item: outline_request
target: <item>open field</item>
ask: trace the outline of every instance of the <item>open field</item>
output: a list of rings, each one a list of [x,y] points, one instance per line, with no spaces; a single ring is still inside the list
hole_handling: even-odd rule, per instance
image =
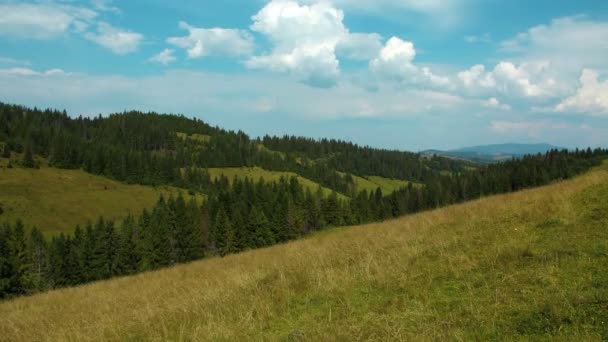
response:
[[[53,340],[89,341],[114,340],[286,340],[297,341],[344,340],[545,340],[554,339],[569,341],[608,339],[608,163],[574,179],[541,188],[487,198],[386,222],[322,232],[307,239],[266,249],[201,261],[168,269],[0,303],[0,340],[13,341]]]
[[[77,224],[83,225],[90,221],[94,221],[101,215],[108,219],[115,220],[120,220],[130,213],[139,215],[144,208],[151,208],[157,201],[161,193],[166,195],[173,194],[177,195],[179,189],[168,187],[152,187],[137,185],[129,185],[98,176],[89,174],[80,170],[67,170],[45,167],[39,169],[5,168],[6,161],[0,167],[0,205],[4,209],[0,217],[0,222],[13,222],[18,218],[22,219],[28,228],[35,225],[47,235],[72,231]],[[187,192],[183,194],[188,197]]]
[[[243,167],[239,168],[209,168],[208,171],[211,178],[214,179],[218,178],[222,175],[226,176],[231,183],[234,178],[243,179],[246,177],[252,180],[257,181],[261,178],[268,182],[274,182],[279,181],[281,177],[288,179],[295,176],[300,184],[306,188],[310,189],[313,192],[317,191],[319,184],[306,178],[300,176],[293,172],[271,171],[266,170],[259,167]],[[324,194],[327,195],[331,194],[332,190],[331,189],[322,187]],[[347,199],[347,197],[341,194],[338,194],[338,198]]]
[[[373,192],[377,190],[378,187],[380,187],[384,195],[388,195],[395,191],[408,186],[409,182],[401,180],[393,179],[386,178],[378,176],[370,176],[362,177],[351,175],[354,181],[357,186],[357,191],[365,190],[369,192]],[[339,174],[344,175],[344,172]]]
[[[211,140],[211,136],[207,135],[194,133],[194,134],[189,135],[185,133],[181,132],[176,132],[177,136],[182,139],[188,139],[201,143],[206,143],[210,141]]]

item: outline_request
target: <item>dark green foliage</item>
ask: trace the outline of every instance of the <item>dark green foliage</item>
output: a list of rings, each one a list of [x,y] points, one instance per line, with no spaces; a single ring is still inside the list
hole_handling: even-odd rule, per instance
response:
[[[10,158],[11,156],[11,152],[10,147],[6,142],[3,147],[2,158]]]
[[[25,148],[22,163],[23,166],[27,168],[33,168],[37,165],[36,164],[33,158],[32,150],[31,149],[31,145],[28,143]]]
[[[204,203],[186,202],[182,195],[166,199],[161,196],[152,211],[144,210],[139,217],[127,217],[118,227],[100,217],[95,225],[89,224],[83,229],[77,227],[72,235],[60,235],[47,242],[36,228],[28,232],[20,222],[0,227],[0,298],[141,272],[199,259],[207,255],[223,255],[288,241],[328,227],[378,221],[478,198],[482,196],[519,190],[574,176],[598,164],[608,153],[604,150],[549,151],[545,154],[469,169],[462,163],[434,157],[427,159],[412,153],[379,150],[334,140],[315,140],[291,137],[276,138],[266,137],[262,140],[265,146],[285,154],[272,153],[259,148],[260,141],[252,140],[242,132],[228,132],[182,116],[170,116],[132,112],[91,119],[83,118],[72,119],[57,111],[41,111],[0,104],[0,117],[7,136],[0,136],[10,149],[24,154],[23,166],[35,167],[33,152],[49,159],[51,165],[63,168],[83,168],[90,172],[133,183],[178,185],[193,192],[204,191],[207,196]],[[204,167],[252,166],[261,166],[271,170],[294,171],[335,190],[326,197],[320,187],[315,193],[305,189],[295,177],[268,183],[262,180],[234,179],[231,183],[225,176],[212,181]],[[357,192],[352,175],[335,172],[342,171],[358,175],[375,175],[418,181],[422,186],[410,185],[387,195],[380,190]],[[206,144],[178,137],[176,132],[206,134],[212,137]],[[350,195],[348,200],[338,192]]]

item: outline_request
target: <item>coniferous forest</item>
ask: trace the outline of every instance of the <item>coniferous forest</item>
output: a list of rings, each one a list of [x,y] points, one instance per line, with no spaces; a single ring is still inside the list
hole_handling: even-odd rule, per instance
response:
[[[78,169],[127,183],[150,185],[171,185],[192,193],[202,193],[205,197],[202,203],[186,199],[182,195],[159,198],[154,208],[130,216],[118,223],[99,217],[84,226],[75,227],[72,233],[45,238],[38,227],[27,227],[20,221],[1,224],[0,229],[0,299],[151,270],[212,256],[221,256],[289,241],[322,229],[384,220],[495,194],[511,192],[570,178],[599,164],[608,154],[607,149],[557,150],[490,165],[476,165],[463,161],[435,156],[427,157],[414,153],[377,149],[337,140],[317,140],[290,136],[253,139],[242,132],[227,131],[184,116],[129,112],[91,118],[72,118],[64,111],[34,109],[0,103],[0,141],[4,142],[3,157],[18,153],[21,157],[21,167],[32,168],[40,167],[35,157],[44,158],[52,168]],[[332,190],[330,194],[305,188],[295,177],[272,182],[263,179],[211,178],[206,168],[256,166],[269,170],[294,172]],[[358,191],[352,176],[364,177],[373,175],[408,181],[409,185],[386,195],[380,188],[374,191]]]

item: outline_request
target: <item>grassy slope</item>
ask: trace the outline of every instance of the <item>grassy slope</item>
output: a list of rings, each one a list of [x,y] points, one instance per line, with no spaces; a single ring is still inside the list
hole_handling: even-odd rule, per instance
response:
[[[40,169],[7,168],[3,167],[6,163],[0,163],[0,203],[5,211],[0,217],[0,222],[13,222],[20,217],[28,226],[35,225],[48,235],[63,232],[72,231],[77,224],[86,224],[89,220],[94,221],[101,215],[108,219],[119,220],[131,213],[139,215],[144,208],[151,208],[157,201],[161,193],[167,195],[171,193],[177,194],[178,190],[174,188],[164,187],[155,188],[137,185],[129,185],[107,179],[103,177],[92,175],[80,170],[66,170],[44,167]]]
[[[176,132],[177,136],[182,139],[186,139],[187,138],[196,141],[200,143],[206,143],[210,141],[211,137],[212,136],[200,134],[197,133],[190,135],[180,132]]]
[[[210,176],[214,179],[220,177],[223,173],[231,182],[236,177],[240,179],[248,178],[256,181],[262,178],[268,182],[280,180],[281,177],[288,179],[295,176],[301,185],[309,189],[313,192],[317,191],[319,184],[306,178],[300,176],[293,172],[271,171],[266,170],[259,167],[242,167],[240,168],[209,168],[208,171]],[[323,188],[323,192],[327,195],[331,194],[332,190],[328,188]],[[338,194],[338,197],[345,199],[348,197]]]
[[[0,304],[0,339],[15,341],[55,339],[80,340],[302,340],[307,341],[330,340],[432,340],[548,339],[556,336],[563,340],[600,340],[608,337],[608,164],[581,177],[542,188],[489,198],[387,222],[325,232],[301,241],[266,249],[184,265],[165,270],[22,298]]]

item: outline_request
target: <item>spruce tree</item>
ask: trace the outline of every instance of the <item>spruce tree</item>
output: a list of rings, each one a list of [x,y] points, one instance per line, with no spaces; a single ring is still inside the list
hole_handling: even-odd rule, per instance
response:
[[[258,248],[267,246],[275,243],[275,239],[270,228],[268,220],[263,211],[259,210],[255,205],[251,210],[248,217],[248,230],[253,232],[253,248]]]
[[[12,230],[8,224],[4,226],[0,226],[0,298],[6,298],[14,295],[18,293],[20,288],[18,273],[15,266],[15,259],[10,245],[12,238]]]
[[[10,158],[11,156],[11,152],[10,147],[8,143],[5,143],[3,149],[2,158]]]
[[[45,290],[48,286],[48,248],[46,240],[40,230],[35,227],[31,229],[28,247],[30,256],[32,263],[31,274],[32,272],[32,284],[34,289],[39,290]]]
[[[27,168],[34,168],[36,164],[35,163],[31,149],[30,143],[26,144],[22,161],[22,165]]]

